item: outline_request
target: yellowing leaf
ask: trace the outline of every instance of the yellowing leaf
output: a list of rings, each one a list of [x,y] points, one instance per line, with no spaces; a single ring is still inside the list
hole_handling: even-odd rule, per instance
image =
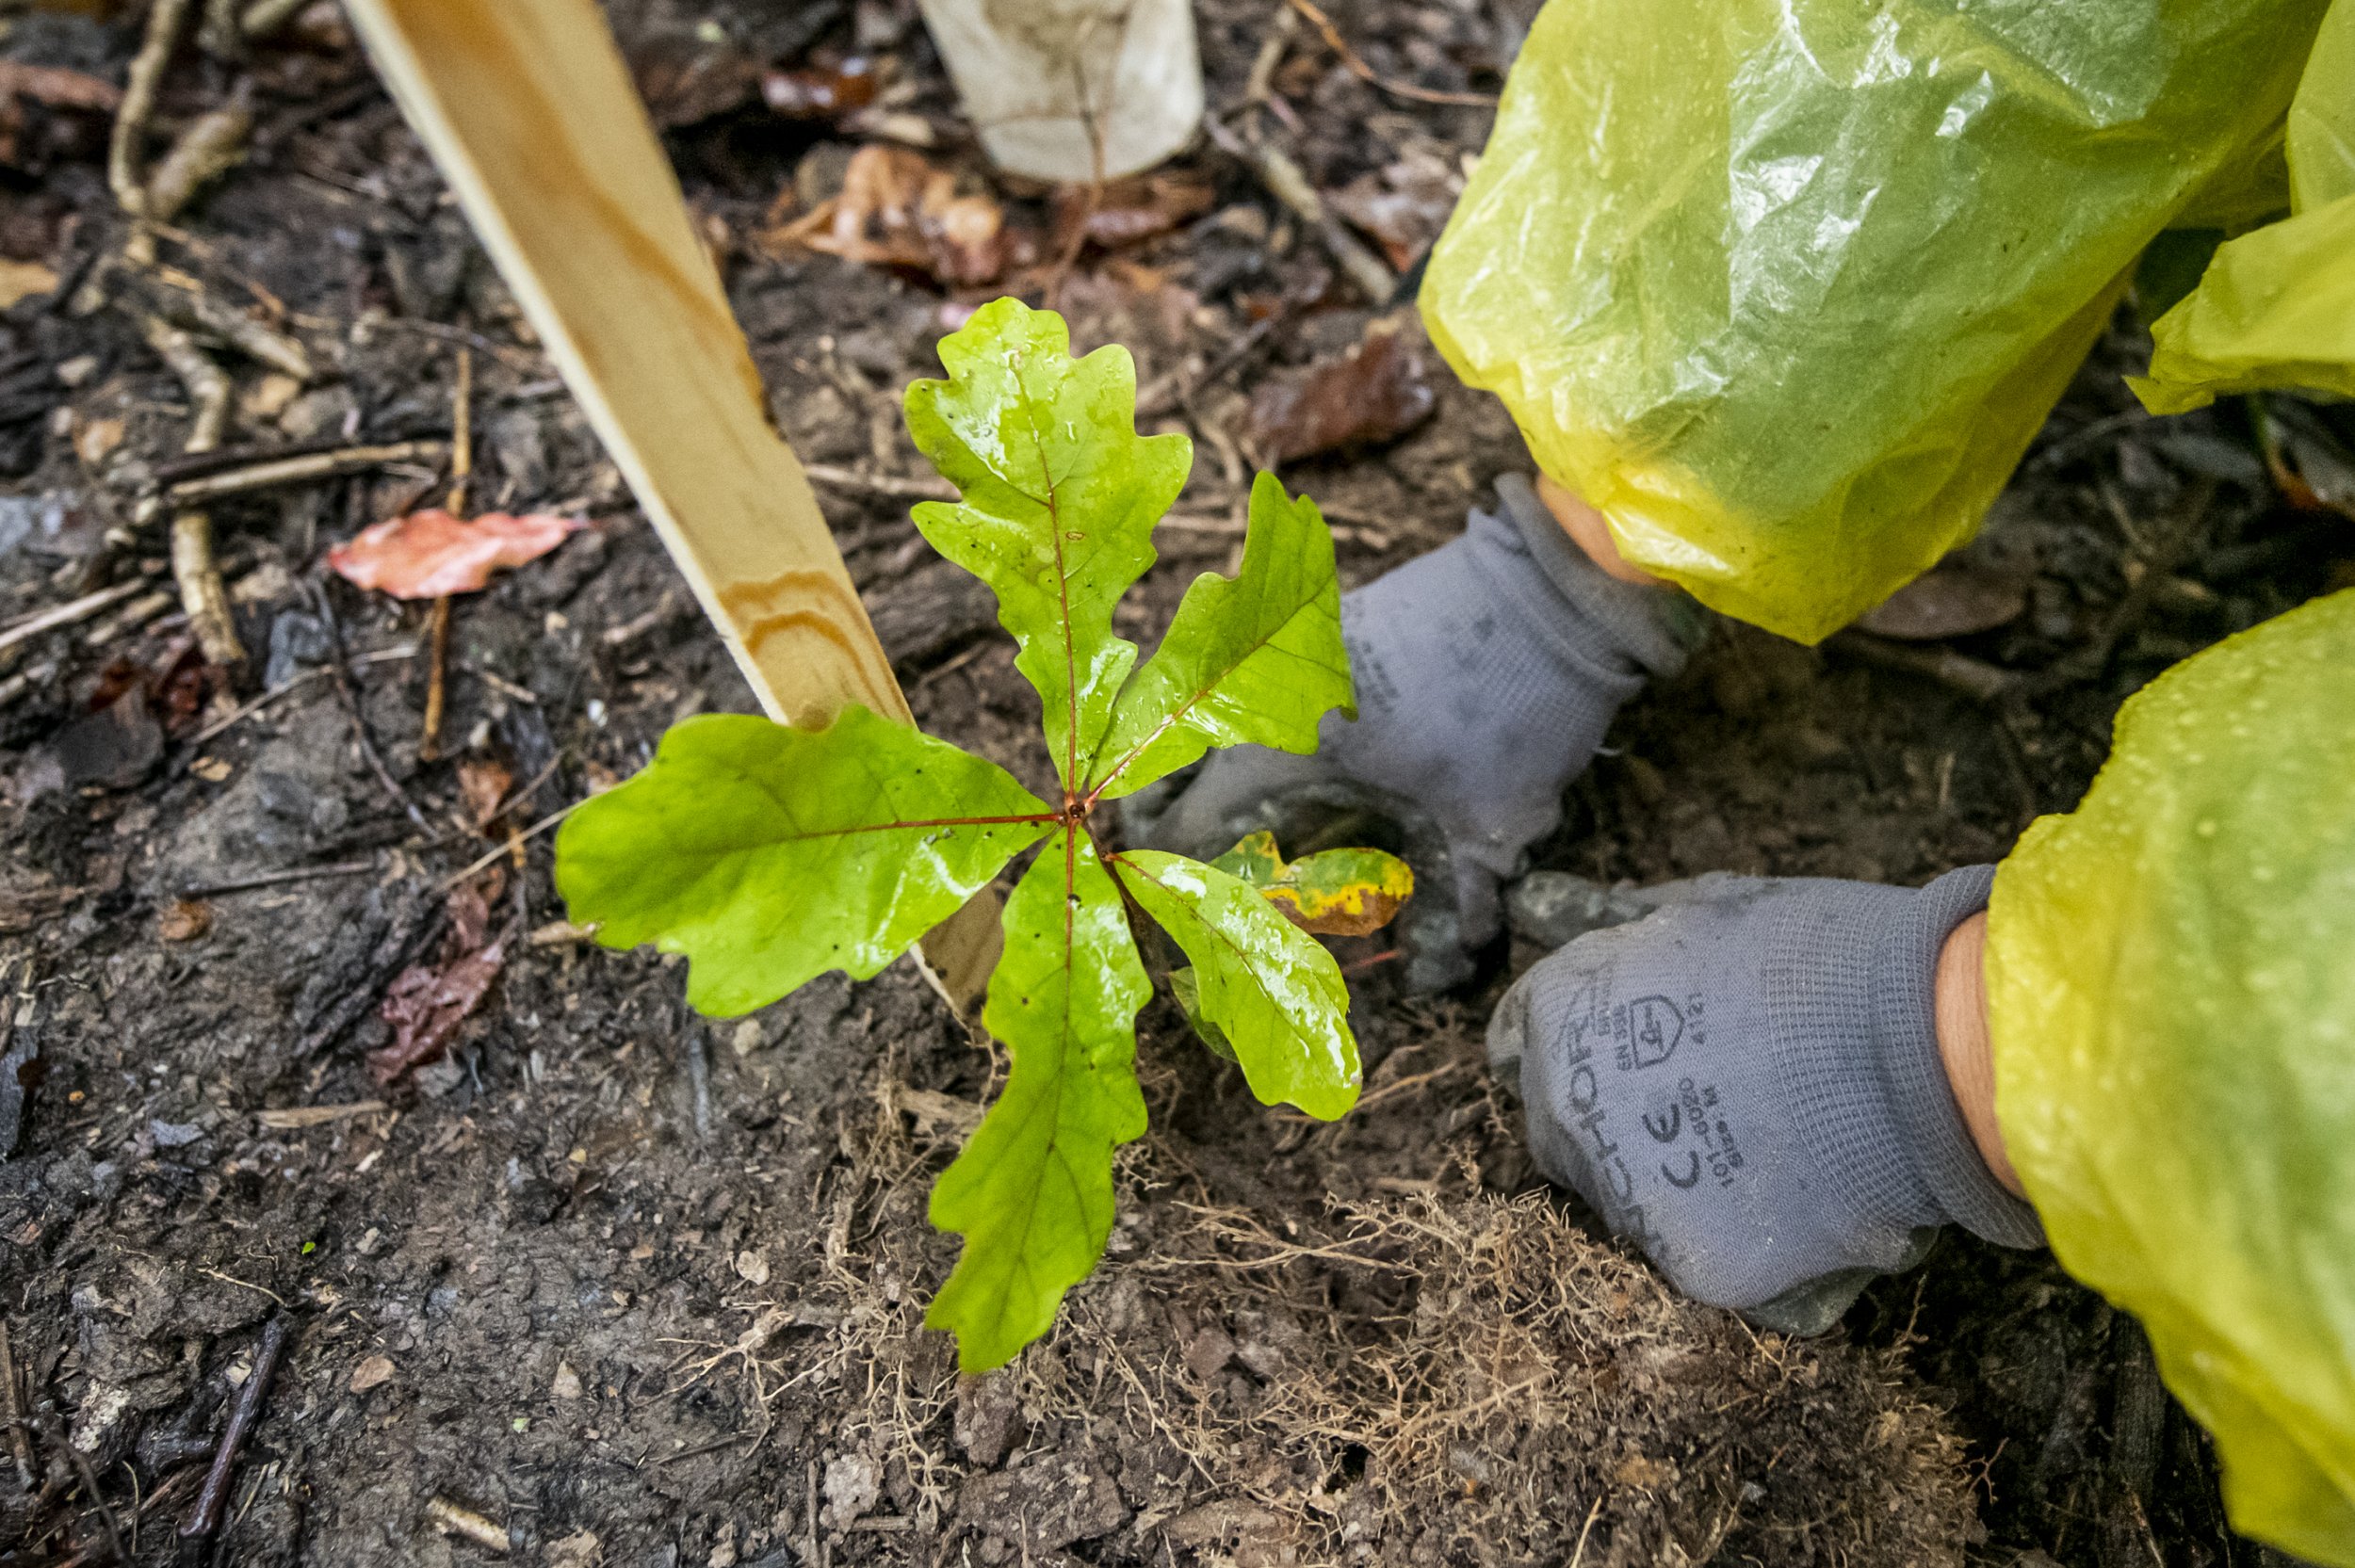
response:
[[[1290,863],[1283,862],[1273,834],[1263,831],[1251,834],[1210,864],[1255,886],[1300,928],[1320,935],[1367,935],[1389,923],[1414,890],[1413,872],[1405,861],[1378,849],[1351,848],[1321,851]]]
[[[957,1268],[933,1302],[926,1323],[956,1332],[961,1369],[976,1373],[1000,1365],[1049,1327],[1064,1293],[1095,1268],[1114,1220],[1112,1150],[1145,1132],[1147,1113],[1133,1075],[1134,1017],[1152,994],[1130,936],[1121,897],[1084,833],[1071,828],[1055,835],[1009,898],[1004,914],[1005,952],[991,981],[983,1020],[1013,1059],[1005,1088],[966,1146],[934,1188],[930,1208],[933,1224],[966,1237]]]
[[[831,968],[869,978],[952,913],[1048,827],[1048,809],[998,766],[853,705],[826,729],[801,731],[749,716],[700,716],[672,728],[646,771],[579,806],[560,831],[557,885],[576,924],[596,924],[601,944],[620,948],[648,943],[690,957],[688,1000],[706,1014],[732,1017],[761,1008]]]
[[[1191,445],[1181,434],[1140,438],[1133,429],[1134,366],[1126,349],[1109,346],[1075,362],[1062,317],[1002,298],[984,306],[939,348],[950,380],[916,381],[905,397],[909,428],[918,447],[963,493],[961,503],[924,502],[914,509],[914,522],[936,549],[987,582],[999,599],[1000,621],[1018,642],[1017,668],[1042,697],[1045,729],[1059,778],[1075,787],[1137,657],[1134,645],[1112,634],[1112,615],[1118,599],[1155,560],[1150,529],[1177,497],[1191,464]]]

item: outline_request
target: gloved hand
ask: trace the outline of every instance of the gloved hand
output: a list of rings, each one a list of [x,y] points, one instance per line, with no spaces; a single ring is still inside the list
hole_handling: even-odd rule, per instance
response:
[[[1620,704],[1640,688],[1645,675],[1673,673],[1703,629],[1703,611],[1679,592],[1610,578],[1575,547],[1523,477],[1501,478],[1497,512],[1471,511],[1464,535],[1342,598],[1341,617],[1357,691],[1358,719],[1328,715],[1314,757],[1237,747],[1124,801],[1129,841],[1203,857],[1222,852],[1249,832],[1271,829],[1288,856],[1340,843],[1374,843],[1399,850],[1417,870],[1418,889],[1397,926],[1412,989],[1437,990],[1470,978],[1469,954],[1499,930],[1499,882],[1518,873],[1526,848],[1559,823],[1564,787],[1585,766]],[[1395,824],[1396,836],[1370,832],[1370,817]]]
[[[1993,867],[1957,869],[1918,890],[1827,880],[1711,877],[1653,891],[1666,901],[1641,920],[1584,935],[1538,962],[1508,991],[1488,1026],[1489,1059],[1501,1078],[1518,1075],[1534,1160],[1549,1178],[1578,1190],[1615,1232],[1634,1239],[1682,1292],[1791,1333],[1827,1329],[1873,1276],[1917,1264],[1938,1226],[1951,1220],[1997,1244],[2033,1248],[2044,1239],[2033,1209],[2000,1186],[1973,1146],[1941,1064],[1933,1021],[1934,976],[1946,936],[1987,903]]]

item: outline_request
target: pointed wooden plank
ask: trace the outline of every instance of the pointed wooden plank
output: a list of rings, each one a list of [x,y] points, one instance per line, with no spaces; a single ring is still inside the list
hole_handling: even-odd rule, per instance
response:
[[[820,724],[850,701],[907,723],[910,713],[797,461],[769,422],[761,381],[610,32],[593,0],[349,0],[346,8],[379,71],[451,186],[485,248],[770,716],[793,724]],[[994,897],[985,895],[927,938],[923,948],[936,982],[960,1008],[982,991],[1000,937]]]

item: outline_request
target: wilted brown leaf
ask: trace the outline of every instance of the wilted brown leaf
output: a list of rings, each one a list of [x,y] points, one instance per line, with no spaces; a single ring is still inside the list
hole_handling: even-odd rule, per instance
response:
[[[170,943],[182,943],[200,939],[209,931],[212,922],[211,907],[201,901],[178,899],[166,906],[158,919],[158,934],[161,940]]]
[[[59,278],[52,268],[38,263],[12,261],[0,257],[0,311],[8,310],[25,299],[55,292]],[[120,432],[121,421],[110,421],[116,428]]]
[[[11,60],[0,60],[0,99],[26,98],[53,108],[73,108],[112,114],[121,106],[122,89],[100,78],[64,67],[30,65]]]
[[[442,1058],[465,1019],[479,1006],[503,966],[505,943],[502,938],[439,966],[413,965],[395,978],[380,1006],[380,1014],[393,1028],[393,1041],[368,1056],[367,1065],[378,1084],[389,1084],[413,1069]]]
[[[1270,466],[1345,446],[1387,442],[1403,435],[1431,414],[1437,400],[1426,361],[1400,317],[1387,317],[1371,322],[1361,342],[1340,356],[1319,362],[1303,371],[1263,382],[1253,396],[1245,423],[1244,443],[1260,464]]]
[[[498,813],[512,784],[512,775],[509,768],[492,759],[464,758],[458,765],[460,794],[472,823],[478,832],[486,830]]]
[[[1110,182],[1092,200],[1085,187],[1064,187],[1058,195],[1055,222],[1058,250],[1069,244],[1074,228],[1083,224],[1086,241],[1110,251],[1166,233],[1209,210],[1215,202],[1215,188],[1201,175],[1186,172],[1158,172]]]
[[[2020,578],[1951,562],[1936,568],[1903,588],[1857,622],[1860,628],[1879,636],[1906,641],[1928,641],[1973,635],[1997,628],[2018,618],[2027,607],[2027,588]]]
[[[523,516],[491,513],[464,522],[440,509],[425,509],[372,525],[348,543],[330,549],[327,564],[351,583],[405,599],[428,599],[482,589],[495,568],[520,566],[554,549],[566,536],[587,525],[585,520],[541,514]]]
[[[980,284],[999,277],[1012,255],[1012,243],[999,202],[986,194],[957,195],[955,176],[904,147],[867,146],[852,157],[839,193],[793,223],[771,233],[771,243],[820,251],[868,265],[910,267],[950,284]]]
[[[1324,193],[1324,202],[1343,218],[1376,241],[1393,267],[1404,272],[1437,238],[1452,212],[1461,186],[1460,178],[1436,158],[1424,157],[1394,163],[1378,173],[1369,172],[1339,189]]]

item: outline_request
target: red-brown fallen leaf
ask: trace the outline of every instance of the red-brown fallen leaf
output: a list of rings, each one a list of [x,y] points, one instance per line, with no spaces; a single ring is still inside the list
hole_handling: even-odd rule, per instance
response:
[[[393,1040],[367,1057],[368,1069],[379,1084],[388,1085],[410,1071],[444,1057],[461,1026],[481,1002],[503,967],[507,936],[486,941],[489,919],[488,902],[481,892],[469,883],[454,891],[449,901],[450,927],[439,965],[415,963],[396,976],[380,1005],[379,1013],[392,1028]]]
[[[349,582],[405,599],[428,599],[483,589],[495,568],[520,566],[554,549],[568,535],[587,525],[584,519],[538,514],[520,517],[495,512],[463,522],[440,509],[425,509],[372,525],[349,542],[330,550],[327,564]]]
[[[1058,196],[1055,219],[1056,249],[1068,246],[1074,227],[1083,222],[1087,241],[1110,251],[1169,232],[1210,208],[1215,200],[1215,188],[1202,176],[1179,172],[1159,172],[1111,182],[1092,201],[1085,186],[1064,186]]]
[[[460,793],[471,821],[478,832],[487,831],[494,818],[498,815],[512,783],[512,770],[495,760],[467,758],[460,761],[458,768]]]
[[[121,106],[122,89],[106,80],[64,67],[28,65],[13,60],[0,60],[0,98],[25,97],[50,107],[80,109],[112,113]]]
[[[772,112],[788,120],[829,120],[870,105],[876,97],[881,79],[873,59],[853,55],[834,67],[768,71],[761,79],[762,98]]]
[[[947,284],[980,284],[997,278],[1010,260],[1014,241],[998,201],[984,194],[957,195],[955,176],[908,149],[870,144],[851,157],[839,193],[771,236],[778,245],[802,247],[869,265],[907,267],[924,271]]]
[[[1387,442],[1406,433],[1430,414],[1437,402],[1425,360],[1398,317],[1371,322],[1361,342],[1341,355],[1314,364],[1303,372],[1263,382],[1253,396],[1245,423],[1244,443],[1260,464],[1270,466],[1345,446]]]

